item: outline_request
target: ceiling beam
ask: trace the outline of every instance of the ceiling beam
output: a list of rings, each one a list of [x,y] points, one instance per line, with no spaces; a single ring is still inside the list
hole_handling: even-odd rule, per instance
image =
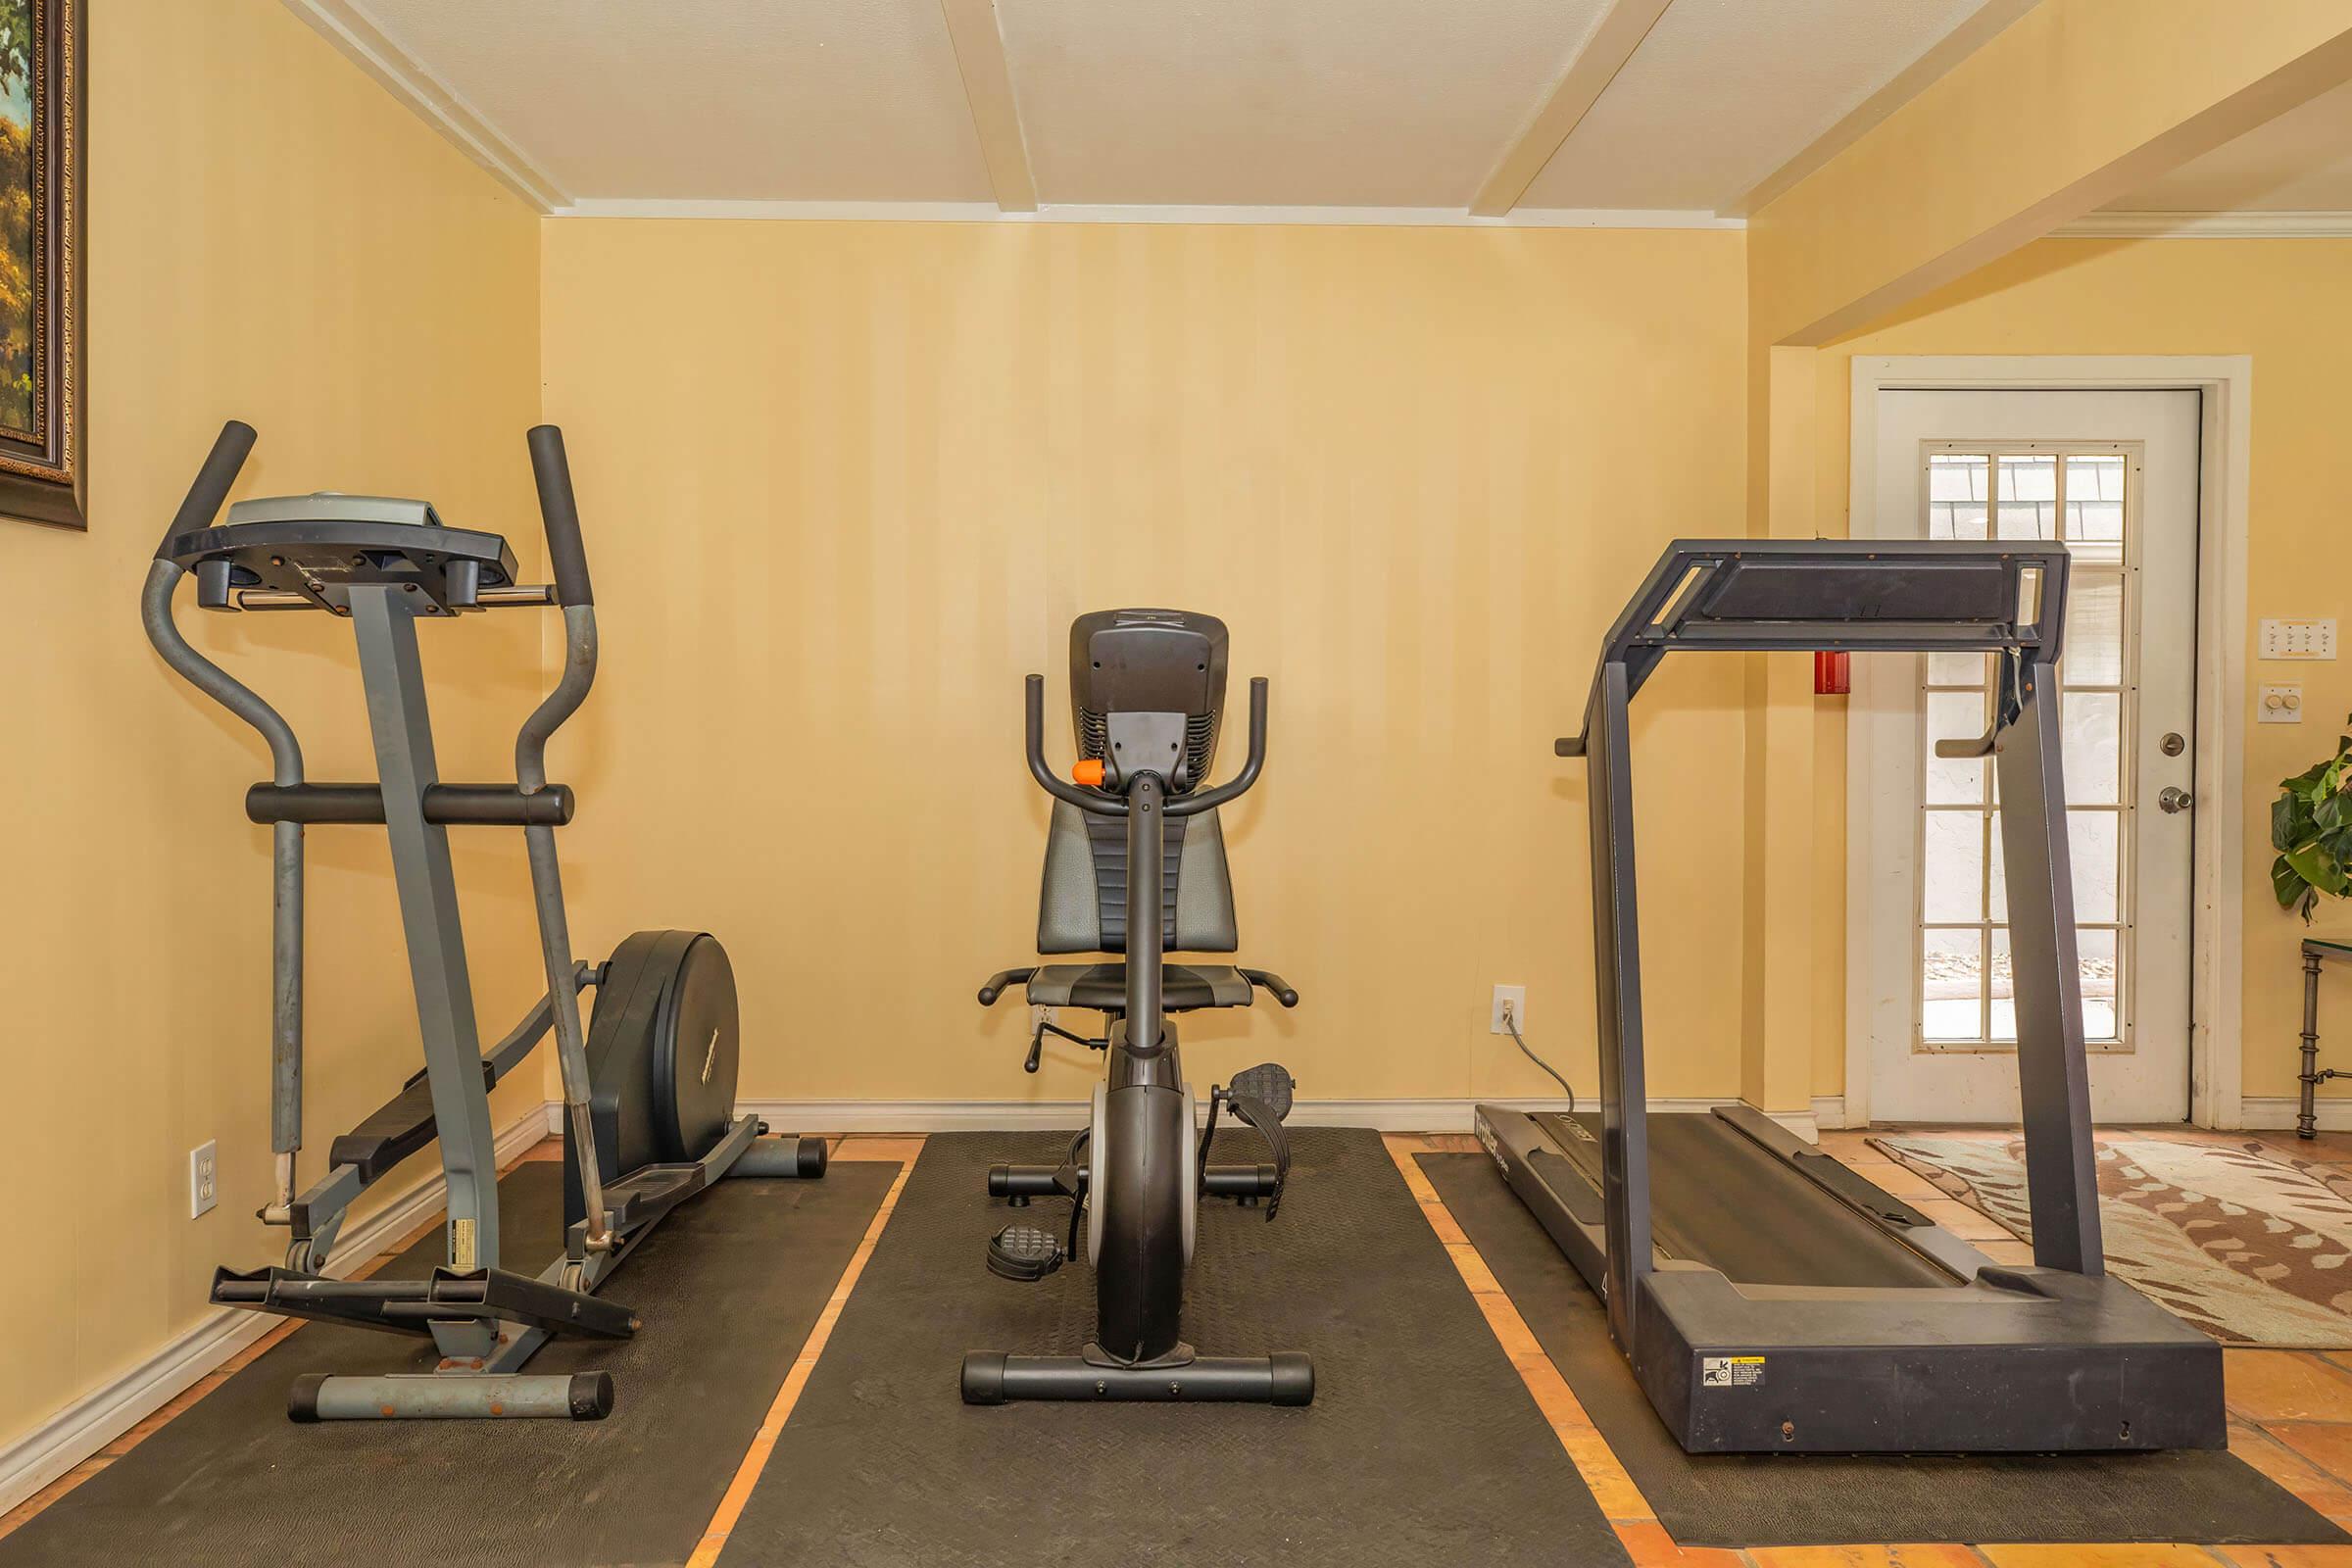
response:
[[[1762,208],[1854,143],[1971,54],[2037,5],[2042,0],[1989,0],[1800,152],[1749,189],[1724,204],[1720,211],[1726,217],[1745,217]]]
[[[1509,213],[1613,79],[1668,7],[1672,0],[1611,0],[1548,93],[1487,176],[1468,210],[1476,217],[1499,217]]]
[[[1034,212],[1039,204],[994,0],[940,0],[997,204],[1004,212]]]
[[[390,39],[355,0],[283,0],[286,8],[317,30],[357,66],[492,175],[544,216],[567,205],[571,198],[553,178],[420,61]]]

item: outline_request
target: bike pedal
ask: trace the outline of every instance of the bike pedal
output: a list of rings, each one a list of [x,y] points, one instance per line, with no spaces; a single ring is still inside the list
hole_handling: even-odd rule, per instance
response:
[[[1055,1271],[1065,1259],[1063,1246],[1052,1233],[1036,1226],[1016,1223],[1007,1225],[993,1237],[988,1245],[987,1261],[989,1270],[1000,1277],[1019,1282],[1035,1282]]]
[[[1280,1064],[1267,1062],[1236,1074],[1228,1087],[1232,1096],[1250,1099],[1268,1110],[1277,1121],[1285,1120],[1292,1109],[1296,1085],[1292,1074]]]

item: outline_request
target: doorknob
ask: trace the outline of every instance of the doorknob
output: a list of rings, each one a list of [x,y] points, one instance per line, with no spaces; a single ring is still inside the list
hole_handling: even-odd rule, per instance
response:
[[[2168,813],[2179,813],[2189,808],[2193,803],[2189,792],[2177,786],[2167,786],[2160,792],[2157,803],[2161,809]]]

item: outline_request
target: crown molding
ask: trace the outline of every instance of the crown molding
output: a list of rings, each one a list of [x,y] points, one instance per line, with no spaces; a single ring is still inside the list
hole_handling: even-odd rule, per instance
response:
[[[553,211],[557,218],[687,220],[1076,223],[1139,223],[1279,226],[1295,225],[1737,230],[1746,227],[1744,220],[1687,210],[1522,209],[1498,218],[1478,217],[1458,208],[1314,206],[1112,205],[1043,204],[1034,212],[1005,212],[991,202],[902,202],[582,198]]]
[[[2144,212],[2095,211],[2050,230],[2050,238],[2242,238],[2273,237],[2352,238],[2352,212],[2235,211],[2231,212]]]
[[[568,203],[569,195],[452,87],[386,35],[358,0],[282,0],[287,9],[326,38],[339,51],[499,181],[544,216]]]

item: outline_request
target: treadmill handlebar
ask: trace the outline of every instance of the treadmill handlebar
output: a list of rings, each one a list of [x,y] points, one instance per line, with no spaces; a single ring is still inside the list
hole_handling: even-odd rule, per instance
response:
[[[1125,798],[1065,779],[1049,765],[1044,755],[1044,676],[1035,672],[1024,677],[1025,751],[1030,773],[1046,792],[1089,814],[1112,816],[1129,815]],[[1249,752],[1241,770],[1223,784],[1189,794],[1165,796],[1163,809],[1166,816],[1185,816],[1212,809],[1241,796],[1253,786],[1261,772],[1266,753],[1269,683],[1263,676],[1250,679]]]
[[[171,561],[171,545],[177,536],[207,527],[220,512],[258,437],[255,428],[232,418],[224,422],[184,498],[165,531],[154,558],[159,561]]]

